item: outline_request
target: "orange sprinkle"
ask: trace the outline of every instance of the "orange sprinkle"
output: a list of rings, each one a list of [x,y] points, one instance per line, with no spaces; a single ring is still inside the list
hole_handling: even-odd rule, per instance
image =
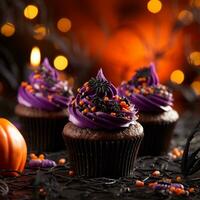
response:
[[[180,195],[185,193],[185,191],[184,190],[180,188],[176,188],[174,192],[177,194],[175,195]]]
[[[153,187],[158,183],[156,182],[152,182],[154,183],[149,183],[148,186],[152,188]]]
[[[153,176],[157,177],[160,176],[160,171],[156,170],[152,173],[152,177]]]
[[[125,108],[129,107],[127,103],[125,101],[121,101],[120,104],[120,106]]]
[[[64,165],[66,163],[66,159],[62,158],[61,159],[60,158],[58,162],[59,164],[60,165]]]
[[[21,85],[23,87],[25,87],[29,84],[26,82],[22,82]]]
[[[70,170],[68,174],[70,175],[68,176],[74,176],[75,174],[76,173],[72,170]]]
[[[147,85],[146,81],[145,83],[144,81],[142,84],[143,87],[146,87]]]
[[[76,99],[72,100],[71,104],[73,104],[71,105],[75,104],[76,100],[74,100]]]
[[[116,116],[116,113],[114,112],[109,113],[112,115],[110,116]]]
[[[138,81],[146,81],[146,78],[145,77],[142,77],[138,78]]]
[[[88,86],[88,82],[85,82],[84,85],[85,87]]]
[[[31,85],[27,85],[26,88],[28,90],[32,89],[32,86]]]
[[[104,98],[104,101],[109,101],[109,99],[106,95]]]
[[[119,100],[121,98],[117,95],[116,95],[113,97],[117,100]]]
[[[176,188],[172,186],[173,187],[171,187],[168,189],[172,192],[175,192]]]
[[[44,154],[40,154],[39,157],[40,160],[44,160],[45,158]]]
[[[131,93],[127,90],[126,89],[125,95],[127,96],[131,96]]]
[[[86,91],[89,91],[90,87],[88,86],[86,86]]]
[[[189,192],[192,193],[196,192],[195,191],[195,190],[192,186],[190,189],[189,187]]]
[[[180,194],[184,194],[183,195],[187,192],[183,189],[182,188],[182,193]]]
[[[34,89],[29,89],[28,92],[33,93],[34,93]]]
[[[180,150],[178,148],[174,148],[172,151],[172,153],[178,157],[182,156],[181,155]]]
[[[152,94],[154,93],[154,90],[151,88],[149,88],[149,93]]]
[[[129,112],[129,109],[125,108],[123,108],[121,109],[125,112]]]
[[[85,114],[89,112],[89,111],[87,108],[82,111],[84,115]]]
[[[144,187],[144,182],[139,180],[136,180],[135,185],[137,187]]]
[[[80,104],[82,106],[84,103],[83,99],[82,101],[81,99],[79,102],[79,106]]]
[[[136,88],[133,89],[134,93],[138,94],[139,92],[140,94],[140,90]]]
[[[91,111],[94,112],[96,111],[96,107],[95,106],[91,108]]]
[[[40,74],[36,74],[32,77],[35,79],[37,79],[41,77]]]
[[[30,156],[31,159],[34,159],[39,158],[33,153],[31,153]]]
[[[48,95],[48,97],[47,97],[50,102],[52,101],[53,97],[52,95]]]
[[[177,176],[176,179],[176,181],[180,182],[182,180],[180,176]]]

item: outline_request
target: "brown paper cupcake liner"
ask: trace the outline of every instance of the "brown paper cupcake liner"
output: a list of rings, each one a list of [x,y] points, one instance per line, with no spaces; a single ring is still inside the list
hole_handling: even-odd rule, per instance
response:
[[[64,140],[63,142],[62,133],[63,128],[67,121],[66,118],[56,118],[58,119],[52,118],[38,118],[24,117],[20,117],[20,121],[22,126],[22,133],[24,137],[27,144],[28,150],[28,151],[41,153],[42,152],[53,152],[65,149]]]
[[[154,156],[158,156],[166,154],[168,152],[174,128],[176,124],[176,122],[170,123],[162,123],[158,124],[148,123],[141,123],[144,129],[144,137],[139,150],[139,156],[145,156],[149,155]]]
[[[109,141],[101,140],[100,141],[96,140],[72,139],[65,138],[65,143],[67,148],[69,152],[69,158],[73,168],[78,176],[95,177],[117,177],[128,176],[132,174],[134,165],[142,138],[143,137],[138,137],[131,140],[107,140]]]

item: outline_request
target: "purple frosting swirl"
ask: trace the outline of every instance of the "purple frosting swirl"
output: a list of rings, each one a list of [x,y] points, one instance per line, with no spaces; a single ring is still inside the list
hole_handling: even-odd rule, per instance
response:
[[[136,119],[137,119],[136,114],[134,107],[130,105],[126,98],[123,98],[117,95],[117,89],[109,82],[107,80],[103,74],[102,69],[100,69],[96,77],[97,78],[92,78],[87,82],[80,88],[78,90],[77,96],[73,99],[69,105],[68,109],[69,113],[69,120],[73,123],[79,127],[83,128],[100,129],[114,129],[122,127],[127,127],[131,124],[134,124]]]
[[[22,83],[18,91],[18,102],[23,105],[29,107],[40,109],[48,111],[54,111],[61,110],[67,108],[68,105],[71,99],[73,94],[71,89],[69,86],[67,81],[62,81],[58,79],[58,74],[56,70],[50,66],[49,62],[47,58],[45,58],[43,64],[35,71],[30,74],[28,82],[22,82]]]
[[[173,98],[172,94],[166,86],[160,84],[159,81],[155,68],[154,64],[152,62],[149,67],[141,68],[143,69],[138,70],[131,80],[127,82],[123,82],[118,89],[119,94],[128,98],[132,104],[133,103],[141,112],[161,112],[170,110],[172,105],[173,105]]]

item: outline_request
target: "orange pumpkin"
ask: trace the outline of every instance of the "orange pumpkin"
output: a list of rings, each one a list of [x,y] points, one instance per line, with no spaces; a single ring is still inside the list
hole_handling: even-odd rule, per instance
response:
[[[24,169],[26,161],[27,155],[27,147],[25,141],[23,137],[16,127],[10,122],[4,118],[0,118],[0,171],[1,169],[10,170],[16,170],[22,172]],[[0,175],[18,176],[18,173],[12,172],[10,173],[4,173]]]

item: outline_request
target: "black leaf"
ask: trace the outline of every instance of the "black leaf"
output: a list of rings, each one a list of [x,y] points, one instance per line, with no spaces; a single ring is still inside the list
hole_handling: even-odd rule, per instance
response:
[[[182,156],[181,170],[182,172],[185,176],[190,175],[191,175],[196,172],[200,170],[200,158],[197,156],[200,151],[200,147],[192,153],[189,152],[192,139],[199,133],[200,133],[200,121],[195,128],[189,136],[186,143],[184,150],[183,157]]]

